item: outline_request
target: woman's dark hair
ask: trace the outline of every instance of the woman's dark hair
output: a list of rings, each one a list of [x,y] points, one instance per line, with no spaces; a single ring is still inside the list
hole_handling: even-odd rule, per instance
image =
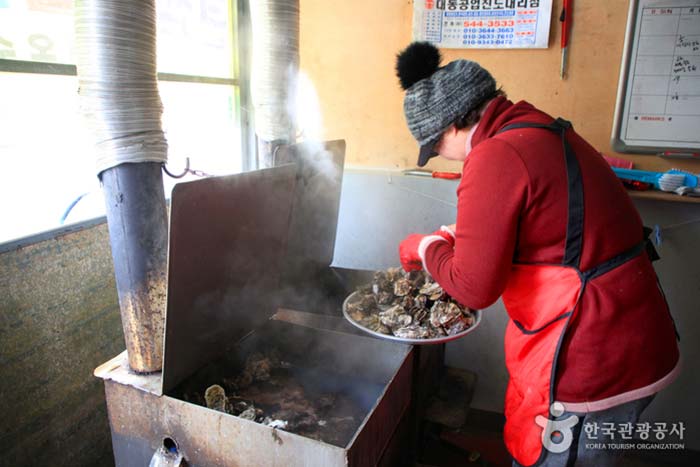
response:
[[[460,129],[467,128],[475,124],[479,121],[481,113],[487,102],[496,97],[502,96],[507,97],[506,93],[500,87],[476,106],[460,117],[454,122],[455,128]]]

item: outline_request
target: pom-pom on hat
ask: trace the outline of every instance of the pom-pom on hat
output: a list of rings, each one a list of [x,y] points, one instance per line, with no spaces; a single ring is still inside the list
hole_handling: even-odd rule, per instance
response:
[[[490,73],[475,62],[460,59],[450,62],[447,66],[440,67],[441,56],[439,50],[432,44],[425,42],[416,42],[411,44],[397,56],[396,70],[402,87],[406,91],[404,99],[404,112],[409,129],[420,145],[419,157],[417,165],[422,168],[429,159],[437,154],[434,150],[444,131],[460,117],[475,109],[496,93],[496,83]]]

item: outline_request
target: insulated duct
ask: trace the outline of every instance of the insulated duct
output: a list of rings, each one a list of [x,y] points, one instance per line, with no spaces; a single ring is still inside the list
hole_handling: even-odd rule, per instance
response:
[[[161,126],[162,106],[158,92],[156,68],[156,21],[155,0],[77,0],[75,6],[76,60],[79,83],[80,107],[86,124],[93,134],[97,156],[97,172],[103,185],[119,303],[130,367],[134,372],[145,373],[161,370],[162,365],[163,325],[166,299],[167,217],[161,169],[167,158],[167,145]]]
[[[155,30],[156,15],[154,0],[141,1],[129,0],[85,0],[76,2],[76,57],[78,69],[80,104],[84,118],[95,137],[98,173],[122,163],[151,161],[163,163],[167,162],[167,145],[161,126],[162,107],[157,86]]]
[[[293,95],[299,64],[299,0],[256,0],[250,2],[253,44],[251,91],[255,114],[255,125],[258,143],[258,165],[262,168],[274,165],[273,156],[276,147],[282,144],[294,143],[296,127],[293,109]]]

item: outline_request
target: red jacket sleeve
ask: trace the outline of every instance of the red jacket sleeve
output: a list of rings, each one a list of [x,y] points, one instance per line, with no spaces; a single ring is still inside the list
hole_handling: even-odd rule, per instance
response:
[[[445,242],[435,242],[427,248],[425,260],[428,271],[445,290],[461,304],[474,309],[482,309],[494,303],[504,291],[514,255],[519,219],[528,194],[528,173],[518,154],[508,143],[498,139],[485,140],[471,151],[464,165],[462,179],[457,191],[458,201],[457,207],[456,240],[454,250]]]

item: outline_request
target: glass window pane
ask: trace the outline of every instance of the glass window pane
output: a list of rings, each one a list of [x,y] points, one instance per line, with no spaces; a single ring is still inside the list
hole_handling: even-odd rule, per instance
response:
[[[19,60],[70,64],[74,63],[72,52],[74,28],[73,15],[73,0],[0,0],[0,58]]]
[[[0,149],[4,170],[0,171],[0,216],[0,242],[6,241],[71,223],[104,215],[104,205],[96,174],[92,135],[88,133],[79,110],[78,81],[76,76],[0,73]],[[234,173],[241,171],[238,87],[225,85],[160,81],[159,88],[164,107],[163,126],[169,144],[169,170],[179,174],[185,166],[185,158],[190,157],[190,168],[214,175]],[[233,78],[232,0],[156,0],[158,19],[158,65],[161,72],[202,76]],[[0,58],[73,64],[73,0],[0,0]],[[174,183],[197,178],[190,175],[180,179],[163,178],[168,198]],[[64,219],[69,207],[79,199]]]
[[[159,72],[226,78],[233,78],[232,0],[156,0],[157,24],[157,55]],[[73,0],[0,0],[0,58],[29,61],[74,64],[73,51],[74,35]]]
[[[241,134],[235,109],[237,101],[237,89],[232,86],[159,81],[159,91],[164,108],[162,121],[168,144],[168,168],[171,173],[178,174],[184,169],[186,156],[190,158],[190,168],[198,170],[210,175],[225,175],[242,171],[241,145],[240,140]],[[175,182],[172,178],[165,176],[166,193],[169,193]],[[178,181],[197,179],[189,175]]]
[[[92,136],[85,127],[79,109],[77,77],[33,74],[0,73],[0,102],[4,103],[0,116],[0,152],[3,168],[0,172],[0,243],[60,226],[62,217],[73,202],[82,197],[65,219],[66,225],[104,215],[104,204],[96,173]],[[224,85],[160,82],[159,88],[164,107],[163,126],[169,145],[169,169],[178,174],[185,166],[185,157],[190,157],[190,167],[217,176],[241,171],[240,135],[235,112],[236,88]],[[182,179],[163,178],[167,198],[175,183],[197,178],[190,175]]]
[[[3,168],[0,172],[0,241],[6,241],[60,226],[62,216],[72,201],[84,193],[91,193],[82,200],[68,218],[68,222],[99,216],[105,211],[95,172],[95,160],[90,146],[91,139],[85,130],[78,111],[77,77],[28,74],[0,73],[0,101],[4,104],[0,115],[0,150]]]
[[[227,0],[157,0],[157,55],[159,72],[228,78],[233,78],[233,63],[231,2]]]

